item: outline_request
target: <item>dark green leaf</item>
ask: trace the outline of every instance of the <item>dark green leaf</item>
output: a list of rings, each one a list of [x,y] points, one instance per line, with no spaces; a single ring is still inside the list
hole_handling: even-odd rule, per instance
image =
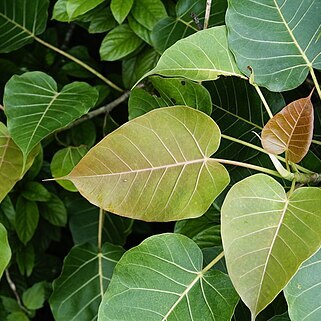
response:
[[[36,202],[27,200],[20,196],[18,199],[16,206],[16,215],[15,219],[16,231],[19,238],[24,244],[28,243],[34,234],[38,224],[39,218],[39,213],[38,208]]]
[[[131,15],[129,15],[128,18],[128,24],[135,34],[147,43],[152,46],[151,33],[151,31],[135,20],[135,18]]]
[[[7,321],[29,321],[29,319],[25,313],[21,311],[17,312],[14,312],[8,315],[8,316],[6,320]]]
[[[11,256],[11,252],[7,237],[7,233],[6,230],[2,224],[0,222],[0,245],[1,249],[0,262],[0,280],[1,278],[3,273],[10,260]]]
[[[16,254],[16,261],[21,275],[25,275],[28,277],[30,276],[34,268],[35,264],[35,254],[34,247],[30,244],[28,244],[28,245],[20,249]]]
[[[40,282],[35,284],[24,292],[22,295],[22,301],[25,307],[31,310],[35,310],[39,309],[44,306],[43,305],[45,300],[45,284],[44,282]]]
[[[47,202],[51,198],[51,194],[50,193],[43,185],[39,183],[34,181],[30,181],[25,184],[22,192],[22,196],[28,200],[33,201],[43,202]]]

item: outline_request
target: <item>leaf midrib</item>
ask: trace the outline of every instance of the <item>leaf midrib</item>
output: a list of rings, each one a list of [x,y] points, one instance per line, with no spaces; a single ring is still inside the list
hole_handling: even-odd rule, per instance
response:
[[[35,34],[29,30],[24,27],[23,25],[19,24],[15,21],[11,19],[7,16],[1,12],[0,13],[0,17],[2,17],[17,27],[21,29],[26,33],[32,37],[34,38],[35,36]]]
[[[204,158],[188,161],[182,162],[178,162],[171,164],[158,166],[154,167],[150,167],[139,169],[120,172],[113,172],[104,174],[88,175],[83,176],[79,175],[80,176],[72,175],[73,174],[63,177],[57,179],[63,179],[84,178],[106,177],[107,177],[119,175],[123,175],[130,174],[134,173],[147,172],[175,167],[185,166],[195,164],[201,163],[205,164],[208,161],[212,159],[208,157],[204,157]]]

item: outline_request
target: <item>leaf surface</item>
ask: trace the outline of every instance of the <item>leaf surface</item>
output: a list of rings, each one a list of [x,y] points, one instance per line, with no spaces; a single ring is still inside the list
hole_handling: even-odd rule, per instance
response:
[[[193,241],[182,235],[176,234],[164,234],[148,238],[138,246],[126,252],[119,262],[116,267],[109,287],[100,306],[98,320],[103,321],[121,320],[132,321],[142,320],[155,321],[176,320],[193,321],[230,321],[238,298],[227,275],[217,270],[202,271],[203,257],[201,250]]]
[[[112,0],[110,5],[111,11],[114,17],[120,25],[124,20],[125,20],[131,9],[134,2],[134,0]]]
[[[209,157],[217,150],[220,142],[220,132],[215,122],[203,113],[191,108],[174,106],[155,110],[129,122],[107,136],[87,153],[70,174],[62,178],[71,180],[82,195],[95,205],[106,210],[123,216],[150,221],[169,221],[202,215],[230,181],[225,167]]]
[[[11,256],[11,252],[7,237],[7,232],[3,225],[0,222],[0,245],[1,249],[0,262],[0,280],[1,278],[3,273],[10,260]]]
[[[271,119],[268,122],[264,127],[262,133],[262,142],[263,148],[272,154],[280,154],[285,152],[288,159],[293,162],[296,163],[300,162],[307,153],[309,149],[313,135],[314,113],[310,95],[308,97],[299,99],[289,104]]]
[[[76,320],[81,321],[95,320],[97,317],[97,311],[103,295],[110,281],[114,267],[123,253],[123,251],[121,247],[105,243],[100,254],[97,247],[91,244],[75,245],[65,259],[62,274],[53,282],[53,292],[49,300],[52,311],[56,321]]]
[[[48,14],[48,10],[49,0],[0,0],[0,53],[6,53],[18,49],[31,42],[35,36],[44,32],[46,25]]]
[[[0,189],[0,203],[11,189],[12,189],[16,182],[20,180],[23,176],[26,171],[30,168],[36,155],[39,151],[38,145],[30,154],[28,158],[25,166],[23,166],[23,155],[21,151],[12,139],[5,125],[0,122],[0,182],[1,180]]]
[[[289,1],[283,0],[242,1],[230,0],[226,16],[226,22],[229,32],[229,45],[236,58],[237,64],[243,73],[249,75],[248,65],[254,70],[254,82],[273,91],[283,91],[295,88],[301,84],[306,78],[310,68],[321,69],[321,41],[318,37],[321,25],[320,13],[321,9],[321,0],[293,0]]]
[[[290,317],[292,321],[319,321],[321,318],[321,302],[316,298],[319,298],[321,289],[321,250],[317,251],[311,258],[303,263],[299,270],[286,287],[284,291],[288,306]]]
[[[101,3],[105,1],[103,0],[67,0],[66,3],[66,9],[69,19],[69,21],[73,20],[79,16],[82,15],[98,6]]]
[[[164,52],[154,69],[144,76],[155,74],[171,77],[183,77],[195,81],[216,80],[220,75],[229,76],[236,76],[245,78],[239,70],[234,60],[233,54],[229,51],[227,41],[227,32],[225,26],[219,26],[200,31],[188,37],[178,41]]]
[[[53,78],[42,72],[34,71],[36,72],[28,72],[22,75],[15,75],[9,80],[5,88],[4,99],[5,110],[8,120],[8,129],[13,139],[23,152],[25,157],[29,154],[32,149],[44,138],[56,130],[64,127],[87,112],[95,103],[98,97],[96,89],[85,83],[75,82],[67,85],[60,91],[57,90],[57,84]]]
[[[286,285],[299,268],[301,264],[321,246],[321,188],[309,187],[297,188],[288,198],[283,187],[275,180],[264,174],[257,174],[243,180],[232,187],[226,197],[222,207],[222,239],[229,276],[243,301],[250,309],[253,318],[268,305]]]

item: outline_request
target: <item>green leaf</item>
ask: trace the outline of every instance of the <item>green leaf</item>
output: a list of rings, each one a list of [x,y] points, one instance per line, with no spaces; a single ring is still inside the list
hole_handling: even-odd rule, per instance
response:
[[[180,78],[167,79],[157,76],[151,78],[152,84],[159,93],[163,99],[167,101],[169,106],[172,105],[184,105],[195,108],[209,115],[212,113],[212,104],[211,97],[208,91],[200,84]]]
[[[247,67],[251,66],[254,72],[254,82],[273,91],[286,91],[297,87],[305,80],[310,69],[314,68],[321,69],[321,41],[317,40],[320,23],[320,1],[304,1],[300,0],[284,1],[253,1],[249,2],[230,0],[226,18],[226,23],[229,30],[229,45],[235,56],[238,65],[243,74],[251,74]]]
[[[90,18],[89,26],[88,31],[90,33],[101,33],[106,32],[114,28],[117,24],[113,16],[109,7],[107,8],[102,9],[104,10],[98,10],[96,11],[95,9],[91,12],[87,14]]]
[[[8,316],[6,320],[7,321],[29,321],[29,319],[25,313],[21,311],[17,312],[14,312],[8,315]]]
[[[108,33],[103,40],[100,49],[100,55],[102,60],[110,61],[114,61],[125,57],[136,50],[143,42],[131,29],[127,24],[123,24],[118,26]]]
[[[30,243],[26,246],[21,248],[16,254],[16,261],[21,275],[25,275],[29,277],[33,271],[35,264],[35,253],[34,248]]]
[[[44,138],[56,130],[64,127],[87,112],[95,103],[98,97],[97,90],[86,83],[76,82],[66,85],[61,91],[57,91],[57,84],[53,78],[42,72],[28,72],[20,76],[14,75],[8,82],[5,88],[4,99],[5,110],[8,120],[8,129],[13,139],[23,152],[25,157],[29,154],[32,149]]]
[[[275,316],[268,320],[271,321],[291,321],[289,317],[287,312],[283,313],[285,314]]]
[[[198,18],[200,26],[203,26],[206,6],[206,0],[179,0],[176,5],[175,11],[176,15],[175,17],[169,16],[159,21],[154,27],[151,35],[154,47],[157,51],[162,52],[177,41],[190,35],[198,31],[199,27],[194,21],[190,14],[194,14]],[[224,24],[225,19],[224,19],[227,6],[227,0],[213,0],[211,4],[211,9],[209,21],[209,27],[211,27]]]
[[[67,12],[67,0],[57,0],[54,6],[53,11],[52,19],[54,19],[63,22],[69,22],[69,18]]]
[[[1,0],[0,5],[0,24],[1,28],[0,35],[0,53],[7,53],[20,48],[29,43],[32,42],[34,37],[44,32],[46,26],[48,14],[47,15],[49,0]]]
[[[173,320],[192,320],[196,321],[213,320],[227,321],[231,319],[238,298],[228,276],[217,270],[202,270],[203,258],[202,252],[194,242],[183,235],[173,234],[164,234],[150,237],[138,246],[126,252],[117,264],[109,287],[103,298],[98,317],[98,321],[124,320],[129,321],[146,320],[150,321]]]
[[[161,19],[166,17],[167,15],[164,5],[161,0],[138,0],[140,1],[135,1],[133,6],[131,12],[136,21],[151,31],[157,22]]]
[[[220,227],[219,223],[220,213],[217,209],[211,206],[209,210],[202,216],[198,218],[185,220],[180,221],[176,222],[174,232],[185,235],[194,241],[201,249],[221,245]]]
[[[38,282],[40,283],[35,283],[32,287],[26,290],[22,295],[22,301],[25,307],[31,310],[36,310],[42,308],[45,300],[45,283],[43,282]]]
[[[28,169],[30,168],[36,155],[38,154],[39,150],[39,146],[35,147],[30,154],[24,167],[23,164],[23,155],[21,151],[12,139],[5,125],[0,122],[0,182],[1,180],[0,189],[0,203],[11,189],[12,189],[16,182],[20,180]]]
[[[284,291],[288,306],[289,314],[292,321],[319,321],[321,318],[321,304],[319,298],[321,287],[321,249],[311,257],[311,258],[303,263],[299,270],[286,287]]]
[[[36,202],[32,201],[25,200],[24,198],[20,196],[17,201],[16,208],[16,215],[15,219],[16,231],[19,238],[23,244],[27,244],[30,240],[34,234],[38,224],[39,218],[39,213],[38,208]]]
[[[3,273],[11,258],[11,252],[7,237],[7,233],[6,230],[2,224],[0,222],[0,246],[1,250],[0,263],[0,280],[1,278]]]
[[[145,27],[135,20],[135,18],[131,15],[129,15],[128,18],[128,23],[130,27],[137,36],[139,37],[151,46],[153,46],[151,38],[151,31]]]
[[[70,216],[69,225],[73,240],[75,244],[86,243],[86,242],[96,244],[98,240],[97,236],[99,217],[99,208],[91,204],[79,195],[73,195],[66,198],[65,203]],[[104,224],[102,234],[102,241],[123,246],[126,242],[127,236],[131,233],[133,222],[132,220],[109,213],[105,211]]]
[[[91,204],[79,195],[73,195],[66,198],[65,201],[69,216],[69,225],[73,240],[75,244],[85,243],[88,242],[93,244],[97,244],[97,235],[99,219],[99,208]],[[131,232],[133,223],[131,219],[124,218],[107,212],[105,212],[104,223],[102,234],[102,241],[111,243],[117,245],[125,245],[127,237]]]
[[[145,74],[153,68],[154,68],[156,64],[159,57],[158,53],[152,49],[147,49],[136,55],[130,58],[122,60],[122,75],[124,84],[126,88],[130,88]]]
[[[283,187],[275,180],[264,174],[257,174],[243,180],[232,187],[226,197],[222,207],[222,237],[225,256],[229,275],[235,287],[245,304],[251,309],[252,319],[270,303],[285,286],[300,267],[301,263],[314,253],[321,246],[321,237],[319,232],[321,228],[321,189],[314,187],[305,187],[296,189],[292,194],[287,195]]]
[[[219,26],[197,32],[197,33],[178,41],[164,52],[155,68],[150,72],[145,75],[146,76],[157,74],[170,77],[183,77],[195,81],[216,80],[220,75],[229,76],[236,76],[245,78],[239,70],[234,60],[233,54],[229,51],[227,41],[227,32],[225,26]]]
[[[125,20],[131,9],[133,5],[134,1],[135,0],[112,0],[111,3],[110,7],[113,15],[117,22],[120,24]]]
[[[70,21],[91,10],[96,7],[100,4],[106,0],[67,0],[66,3],[66,10]]]
[[[70,172],[78,163],[87,152],[88,151],[87,147],[80,146],[78,147],[68,147],[60,150],[56,152],[54,156],[50,165],[51,172],[53,177],[60,177],[69,174]],[[56,182],[69,191],[76,192],[77,188],[71,182],[67,181],[58,181]]]
[[[5,310],[8,312],[16,312],[21,310],[21,309],[18,304],[16,300],[10,297],[2,296],[0,296],[1,301]]]
[[[102,299],[103,294],[108,286],[115,265],[123,253],[122,248],[107,243],[102,246],[101,254],[93,244],[86,244],[73,247],[65,259],[62,273],[59,278],[54,281],[53,286],[53,292],[49,301],[55,320],[60,321],[72,320],[83,321],[93,320],[96,318],[99,305]]]
[[[83,122],[78,125],[71,128],[71,139],[72,143],[76,146],[83,147],[79,145],[85,145],[90,148],[91,147],[95,144],[96,140],[96,128],[94,122],[91,120],[85,120],[87,121]]]
[[[16,214],[14,206],[9,196],[6,196],[2,201],[0,204],[0,214],[2,210],[2,212],[4,216],[8,222],[8,226],[4,226],[8,229],[15,229],[15,216]]]
[[[203,113],[191,108],[174,106],[155,110],[131,121],[122,126],[107,136],[87,153],[70,174],[63,178],[72,181],[82,195],[95,205],[106,210],[123,216],[150,221],[171,221],[200,216],[207,210],[215,198],[219,195],[229,182],[229,177],[225,167],[209,157],[218,149],[220,141],[220,133],[219,129],[213,120]]]
[[[51,197],[49,201],[48,202],[39,204],[41,216],[53,225],[58,226],[65,226],[67,222],[67,212],[63,202],[62,201],[56,194],[52,193],[51,192]]]
[[[33,201],[43,202],[47,202],[51,197],[50,193],[43,185],[39,183],[34,181],[30,181],[25,184],[22,192],[21,195],[28,200]]]

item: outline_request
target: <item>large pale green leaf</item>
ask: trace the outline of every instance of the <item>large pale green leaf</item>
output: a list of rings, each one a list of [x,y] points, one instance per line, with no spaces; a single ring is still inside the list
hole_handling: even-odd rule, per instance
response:
[[[296,189],[289,197],[282,186],[272,178],[264,174],[257,174],[243,180],[233,186],[227,195],[222,207],[222,238],[229,275],[235,287],[245,304],[250,308],[253,321],[257,314],[267,306],[285,286],[300,267],[301,263],[314,253],[321,246],[321,189],[314,187],[305,187]]]
[[[170,16],[162,19],[155,25],[152,31],[152,39],[154,48],[160,52],[162,52],[180,39],[184,38],[198,31],[199,26],[194,21],[191,15],[195,15],[198,19],[201,26],[203,25],[204,21],[206,5],[206,0],[179,0],[176,5],[175,10],[176,16],[174,17]],[[212,27],[218,25],[224,24],[225,19],[224,19],[227,6],[227,0],[214,0],[211,4],[211,9],[209,21],[209,26]]]
[[[24,174],[31,166],[35,157],[39,151],[39,146],[35,147],[28,157],[27,162],[25,166],[23,164],[23,155],[21,151],[12,139],[5,125],[0,122],[0,182],[1,180],[0,189],[0,203],[18,180],[19,181],[22,178]]]
[[[29,154],[32,149],[44,138],[58,129],[67,125],[87,112],[95,103],[98,97],[97,90],[86,83],[76,82],[67,85],[59,92],[57,88],[57,84],[53,78],[42,72],[28,72],[20,76],[14,75],[8,82],[5,87],[4,100],[5,112],[8,119],[8,129],[13,139],[23,152],[25,157]]]
[[[6,230],[2,224],[0,222],[0,246],[1,250],[0,261],[0,280],[1,278],[3,273],[10,260],[11,256],[11,252],[7,237],[7,233]]]
[[[18,49],[31,42],[35,36],[41,34],[45,29],[48,15],[47,13],[49,2],[48,0],[0,0],[0,52],[9,52]]]
[[[101,252],[98,251],[97,247],[91,244],[80,245],[73,247],[65,259],[62,273],[59,278],[54,281],[53,286],[53,292],[49,300],[52,311],[56,321],[61,321],[72,320],[83,321],[96,320],[97,316],[98,308],[112,275],[114,267],[123,253],[122,248],[107,243],[103,245]]]
[[[69,225],[73,240],[75,244],[86,243],[86,242],[96,244],[98,240],[97,235],[99,220],[99,208],[91,204],[78,194],[66,197],[65,202],[69,216]],[[125,218],[106,212],[105,211],[104,224],[102,234],[102,238],[103,242],[108,242],[113,244],[122,246],[125,244],[127,237],[131,232],[133,223],[133,220]]]
[[[225,167],[209,157],[218,149],[220,141],[220,130],[213,120],[203,113],[189,107],[175,106],[154,110],[125,124],[115,131],[107,136],[87,153],[70,174],[62,178],[71,180],[82,195],[95,205],[106,210],[123,216],[150,221],[169,221],[200,216],[207,210],[215,198],[219,195],[229,182],[229,177]]]
[[[112,0],[110,5],[111,11],[114,17],[120,25],[124,20],[125,20],[131,9],[134,2],[134,0]]]
[[[238,298],[228,276],[217,270],[202,270],[203,258],[201,250],[193,241],[182,235],[176,234],[164,234],[150,237],[141,244],[125,253],[116,266],[109,288],[103,298],[98,317],[98,321],[112,321],[116,320],[129,321],[145,320],[152,321],[178,320],[191,321],[227,321],[231,319]]]
[[[288,306],[291,321],[317,321],[321,320],[321,302],[319,299],[321,291],[321,250],[317,251],[311,258],[303,263],[299,270],[286,287],[284,291]]]
[[[214,80],[222,75],[227,76],[236,76],[245,78],[239,70],[234,60],[233,54],[229,51],[227,41],[227,32],[225,26],[219,26],[203,30],[198,32],[177,42],[163,53],[155,68],[145,76],[156,74],[172,77],[183,77],[188,79],[197,81]]]
[[[301,84],[306,78],[310,68],[321,69],[321,40],[318,36],[321,25],[320,13],[321,9],[321,0],[294,0],[288,1],[282,0],[241,1],[235,0],[230,0],[226,17],[226,21],[229,32],[229,45],[235,56],[239,67],[242,72],[249,75],[248,65],[254,70],[254,82],[268,88],[273,91],[283,91],[295,88]]]
[[[103,40],[100,49],[100,55],[102,60],[113,61],[120,59],[128,55],[136,50],[143,43],[142,39],[137,36],[127,24],[123,24],[118,26],[108,33]]]

